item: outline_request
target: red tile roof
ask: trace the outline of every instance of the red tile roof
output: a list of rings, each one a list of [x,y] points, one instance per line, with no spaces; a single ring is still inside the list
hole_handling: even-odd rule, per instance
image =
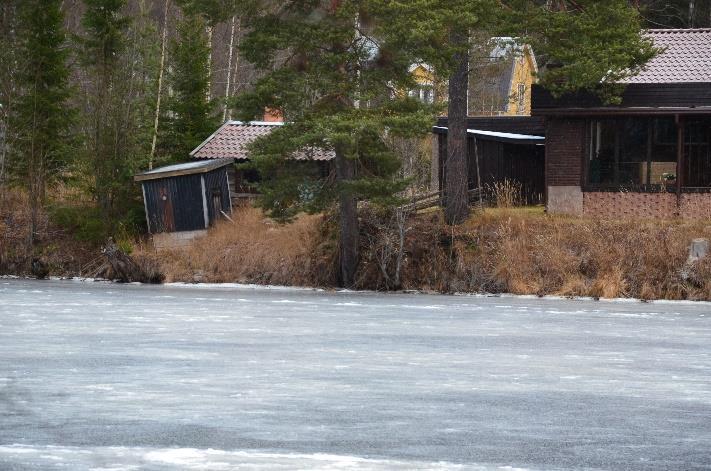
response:
[[[276,127],[284,124],[276,122],[253,122],[245,123],[237,121],[228,121],[223,125],[211,136],[190,153],[193,158],[200,159],[220,159],[227,158],[239,160],[248,160],[247,146],[257,138],[269,134]],[[297,160],[314,160],[321,161],[332,160],[335,156],[333,151],[315,148],[297,153],[294,157]]]
[[[653,40],[655,46],[663,49],[661,53],[650,61],[641,73],[622,81],[626,83],[668,83],[711,82],[711,29],[660,29],[656,30],[649,30],[644,34]]]

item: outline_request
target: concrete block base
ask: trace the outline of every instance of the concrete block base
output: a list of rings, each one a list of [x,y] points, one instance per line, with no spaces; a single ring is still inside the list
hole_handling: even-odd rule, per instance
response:
[[[154,234],[152,238],[153,238],[154,247],[158,250],[170,249],[174,249],[189,246],[196,239],[207,235],[207,230],[200,230],[196,231],[190,231],[166,233]]]
[[[583,193],[580,186],[549,186],[547,198],[547,213],[553,214],[582,215],[584,210],[583,201]]]

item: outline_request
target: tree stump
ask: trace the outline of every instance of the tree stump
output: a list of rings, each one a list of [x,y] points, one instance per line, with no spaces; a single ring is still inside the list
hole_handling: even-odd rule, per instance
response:
[[[110,238],[107,244],[102,250],[102,253],[106,258],[110,268],[107,278],[117,281],[122,282],[159,283],[163,280],[163,275],[156,270],[147,270],[117,246]]]

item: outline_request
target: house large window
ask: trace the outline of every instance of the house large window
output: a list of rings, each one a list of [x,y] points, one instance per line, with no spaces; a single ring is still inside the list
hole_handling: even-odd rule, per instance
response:
[[[685,187],[711,187],[711,118],[688,118],[684,124],[684,152],[683,178],[682,182]]]
[[[676,178],[677,128],[673,117],[648,118],[644,117],[626,117],[624,118],[607,118],[590,120],[588,127],[587,166],[587,183],[592,186],[609,187],[625,187],[660,186]]]
[[[519,83],[517,90],[517,103],[518,113],[521,114],[525,113],[526,109],[526,87],[524,83]]]

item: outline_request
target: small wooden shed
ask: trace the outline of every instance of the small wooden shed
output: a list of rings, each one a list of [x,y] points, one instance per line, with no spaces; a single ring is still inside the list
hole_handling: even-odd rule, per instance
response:
[[[204,231],[216,220],[232,211],[228,182],[228,169],[233,163],[231,159],[222,159],[178,164],[158,168],[136,175],[134,181],[141,182],[149,234],[195,231]]]

